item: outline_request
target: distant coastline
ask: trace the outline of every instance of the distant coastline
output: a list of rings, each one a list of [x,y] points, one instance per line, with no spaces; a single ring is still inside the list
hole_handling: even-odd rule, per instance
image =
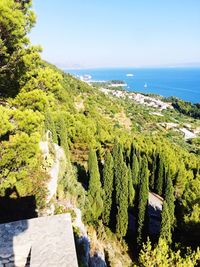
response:
[[[136,91],[147,94],[146,93],[158,94],[167,97],[174,96],[181,99],[194,103],[200,103],[200,67],[195,67],[185,68],[181,67],[175,68],[171,67],[166,68],[110,68],[88,69],[65,70],[65,72],[75,75],[91,75],[91,81],[102,81],[119,80],[124,82],[124,84],[127,84],[126,89],[132,92]],[[126,74],[133,74],[130,76]]]

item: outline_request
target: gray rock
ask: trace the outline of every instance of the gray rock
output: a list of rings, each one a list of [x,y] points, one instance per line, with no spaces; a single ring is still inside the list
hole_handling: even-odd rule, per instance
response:
[[[15,262],[12,262],[5,264],[5,267],[16,267],[14,263]]]
[[[102,253],[98,252],[97,252],[90,258],[89,265],[91,267],[107,267],[106,263],[104,259],[104,255]]]

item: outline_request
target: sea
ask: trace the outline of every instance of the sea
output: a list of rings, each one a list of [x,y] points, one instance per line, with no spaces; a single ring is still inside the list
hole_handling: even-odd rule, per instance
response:
[[[129,91],[158,94],[167,97],[174,96],[181,99],[194,103],[200,103],[200,67],[196,68],[177,68],[171,67],[173,68],[110,68],[88,69],[66,70],[65,72],[75,75],[81,76],[86,75],[90,75],[92,81],[103,81],[118,80],[122,81],[128,85],[124,88]]]

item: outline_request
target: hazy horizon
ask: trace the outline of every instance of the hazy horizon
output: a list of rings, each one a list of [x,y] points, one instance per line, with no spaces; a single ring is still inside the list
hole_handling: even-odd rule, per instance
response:
[[[182,65],[178,64],[167,65],[147,66],[103,66],[79,67],[74,66],[70,67],[63,67],[57,64],[55,64],[63,70],[82,70],[99,69],[158,69],[163,69],[167,68],[165,69],[182,68],[200,68],[200,63],[188,63]]]

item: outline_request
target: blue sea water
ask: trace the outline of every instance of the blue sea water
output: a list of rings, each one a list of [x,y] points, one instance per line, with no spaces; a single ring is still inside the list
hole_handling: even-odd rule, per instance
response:
[[[103,69],[93,69],[71,70],[66,70],[66,72],[76,75],[83,75],[87,74],[92,76],[91,80],[102,80],[106,81],[111,80],[119,80],[124,81],[127,85],[126,90],[133,91],[145,93],[153,93],[168,97],[171,96],[175,96],[184,100],[196,103],[200,103],[200,68],[135,68],[111,68],[107,69]],[[128,77],[127,74],[133,74],[133,77]]]

